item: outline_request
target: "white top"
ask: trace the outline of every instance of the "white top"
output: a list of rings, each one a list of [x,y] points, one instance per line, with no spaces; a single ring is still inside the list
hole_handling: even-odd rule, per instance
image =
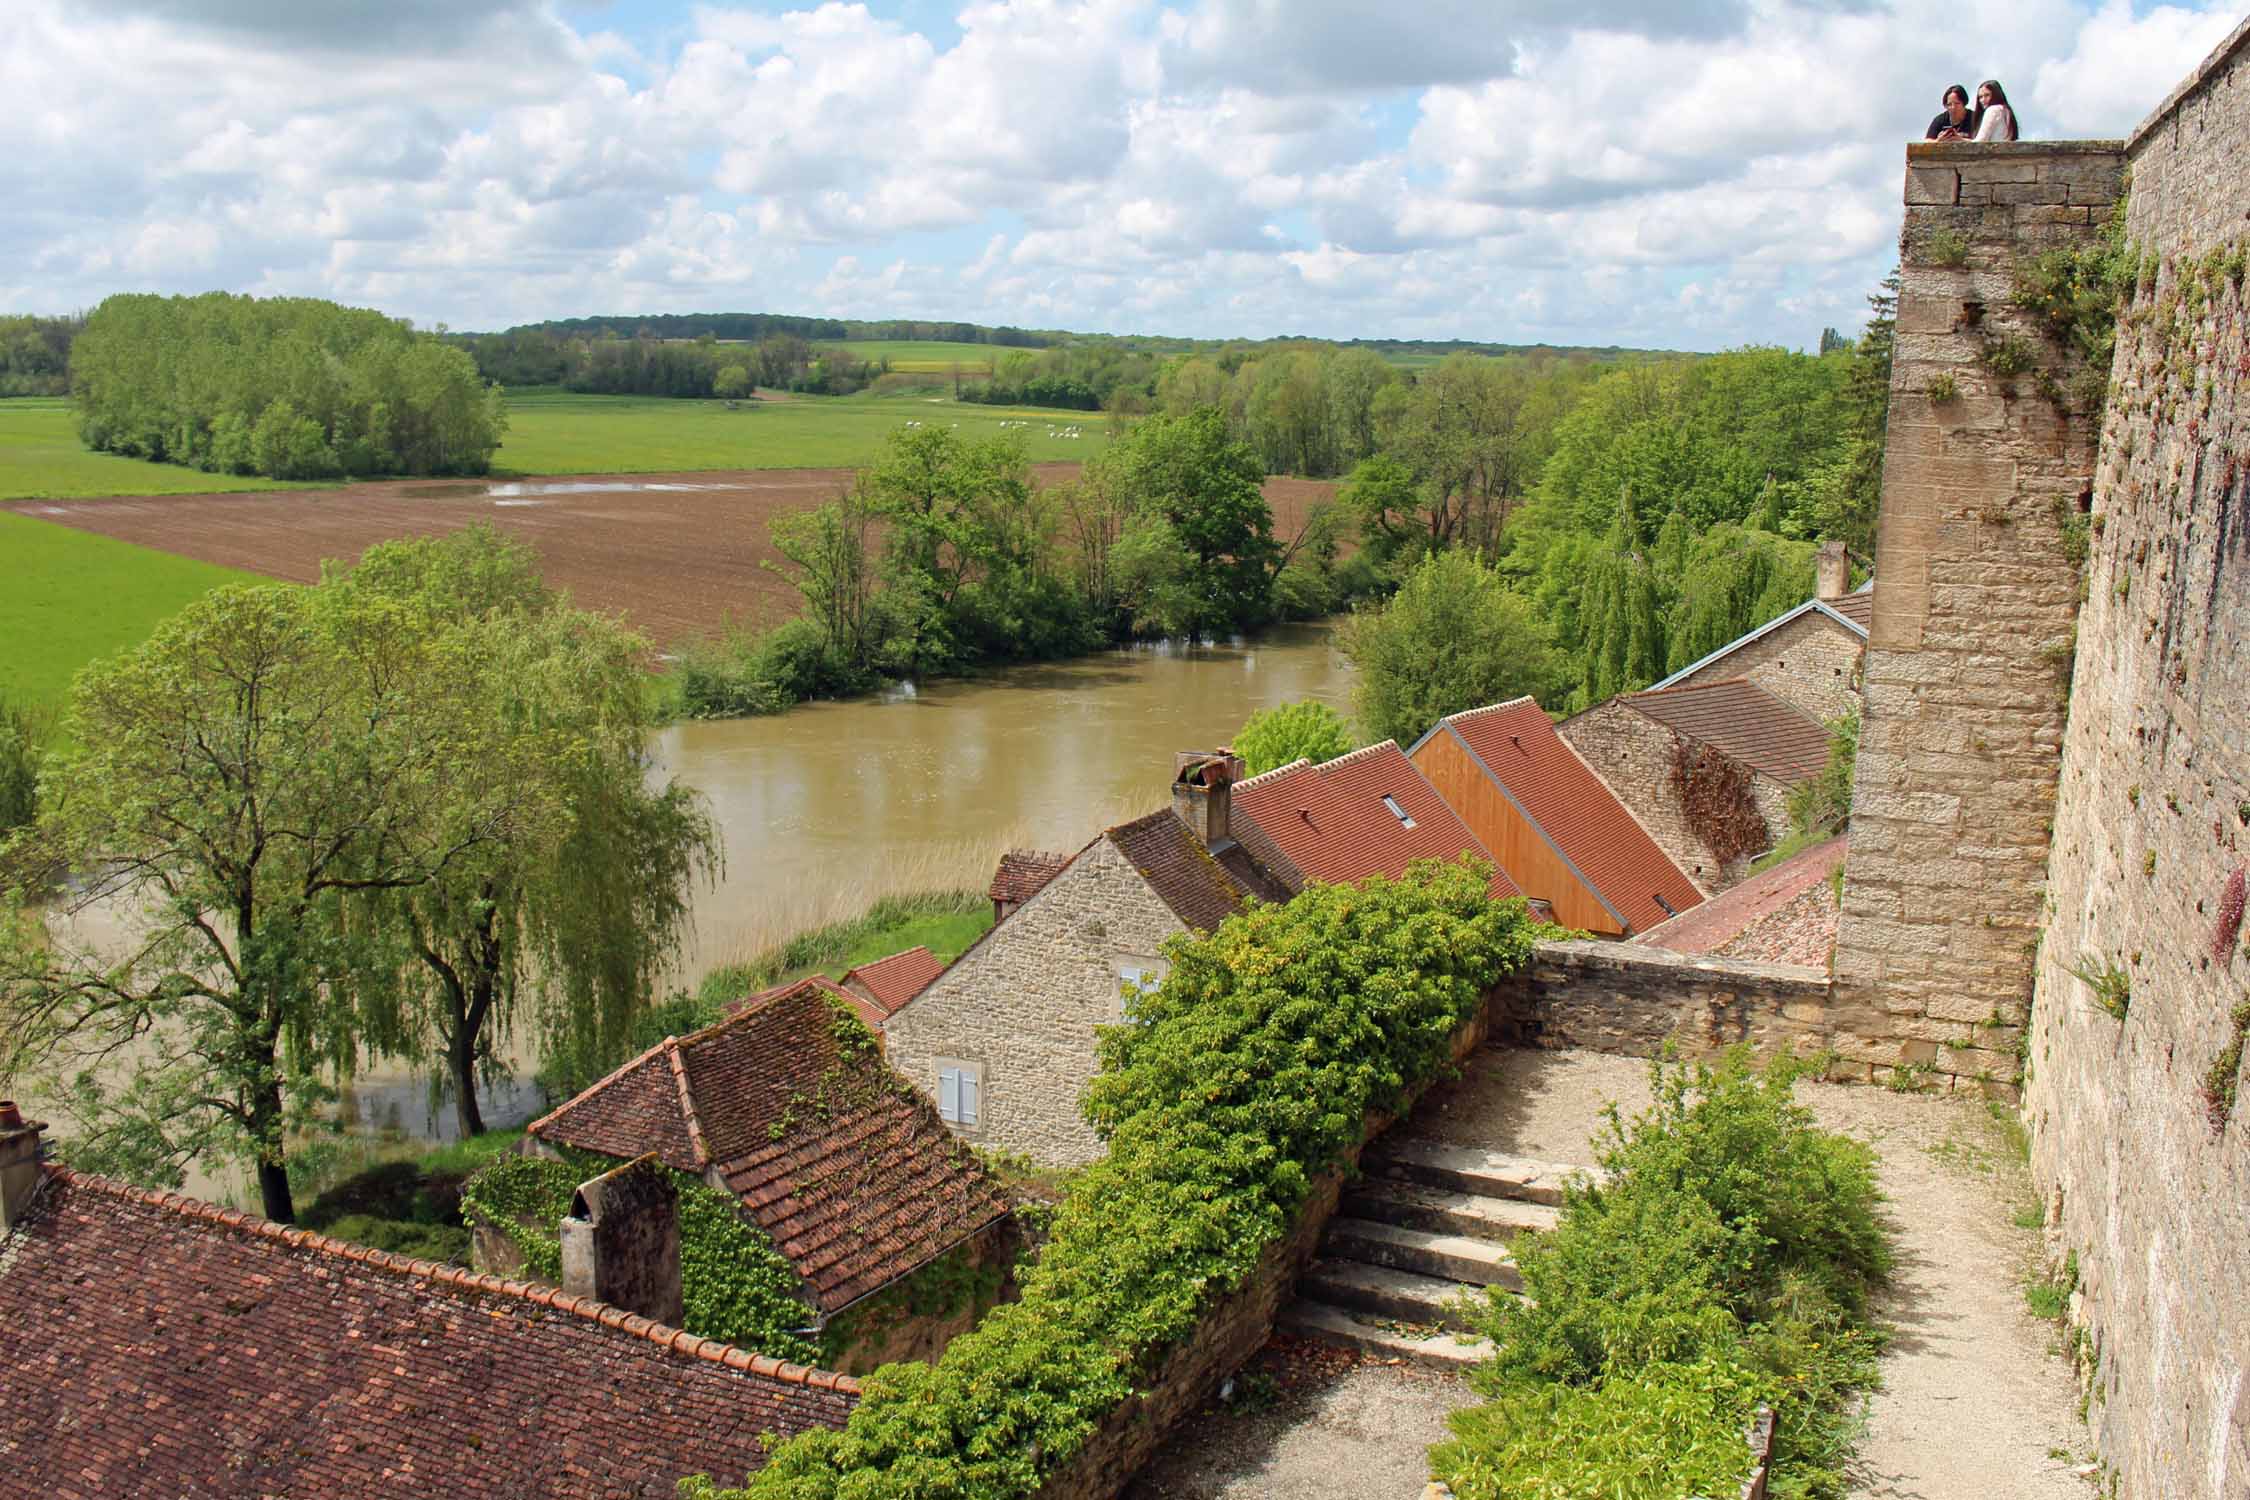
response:
[[[2007,141],[2013,138],[2012,117],[2009,108],[2004,105],[1992,105],[1987,108],[1975,137],[1975,141]]]

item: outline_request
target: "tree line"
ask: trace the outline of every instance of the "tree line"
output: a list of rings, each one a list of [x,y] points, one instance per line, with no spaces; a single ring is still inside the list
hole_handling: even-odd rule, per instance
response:
[[[312,587],[228,587],[204,596],[135,649],[85,668],[72,689],[61,752],[42,766],[38,819],[0,847],[11,866],[95,874],[92,889],[137,916],[128,952],[97,951],[47,931],[18,888],[0,911],[0,1078],[49,1077],[63,1085],[71,1161],[141,1181],[178,1185],[185,1163],[239,1161],[254,1167],[266,1216],[291,1219],[290,1146],[333,1098],[333,1080],[372,1055],[431,1062],[451,1089],[462,1135],[481,1132],[475,1084],[493,1069],[497,1034],[526,1028],[563,1072],[593,1077],[621,1055],[687,924],[689,887],[719,859],[717,835],[694,792],[646,778],[645,643],[605,618],[574,610],[540,584],[527,550],[483,527],[442,539],[384,543]]]
[[[605,334],[584,338],[539,330],[515,330],[499,335],[449,335],[449,341],[469,353],[482,380],[504,387],[558,386],[582,394],[737,399],[758,386],[814,395],[849,395],[866,388],[887,371],[883,362],[862,359],[845,349],[819,347],[793,332],[771,332],[750,343],[722,343],[708,334],[692,340],[665,340],[650,336],[618,337]]]
[[[20,315],[0,317],[0,398],[22,396],[60,396],[68,393],[69,350],[85,322],[84,316],[46,317]]]
[[[885,678],[920,678],[998,662],[1074,655],[1135,636],[1221,637],[1277,619],[1326,614],[1374,586],[1370,568],[1339,560],[1333,506],[1319,506],[1288,536],[1277,535],[1257,455],[1227,434],[1221,413],[1209,407],[1176,417],[1149,416],[1063,484],[1035,486],[1021,440],[1013,436],[965,437],[947,427],[901,428],[846,492],[814,510],[778,517],[771,525],[779,572],[803,599],[803,615],[760,634],[745,629],[684,651],[680,675],[683,704],[694,715],[777,712],[802,699],[864,690]]]
[[[71,384],[81,438],[90,448],[211,471],[294,479],[377,474],[469,474],[485,472],[507,422],[500,394],[483,383],[467,355],[382,313],[304,298],[257,298],[212,292],[191,298],[126,293],[108,298],[89,316],[70,353]]]

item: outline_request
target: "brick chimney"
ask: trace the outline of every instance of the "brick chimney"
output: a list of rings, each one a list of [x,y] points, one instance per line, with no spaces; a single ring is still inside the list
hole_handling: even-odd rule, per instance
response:
[[[24,1120],[15,1101],[0,1100],[0,1234],[6,1234],[26,1215],[42,1181],[41,1148],[44,1122]]]
[[[571,1212],[560,1224],[562,1284],[565,1293],[593,1298],[675,1327],[683,1316],[676,1189],[658,1158],[652,1152],[581,1185],[574,1194]]]
[[[1175,774],[1172,790],[1174,813],[1208,849],[1230,840],[1231,785],[1244,777],[1245,763],[1224,746],[1216,751],[1180,752],[1175,755]]]
[[[1850,590],[1850,565],[1844,542],[1838,539],[1821,542],[1816,558],[1816,599],[1831,602],[1845,596]]]

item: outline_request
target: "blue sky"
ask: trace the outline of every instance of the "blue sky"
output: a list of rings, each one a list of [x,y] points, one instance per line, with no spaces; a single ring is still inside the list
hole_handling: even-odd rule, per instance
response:
[[[466,329],[588,313],[743,310],[928,318],[1210,337],[1288,333],[1717,348],[1755,342],[1810,346],[1826,324],[1852,328],[1895,253],[1902,155],[1950,81],[2003,80],[2031,138],[2123,135],[2235,24],[2226,5],[2031,0],[1981,8],[1947,0],[974,0],[758,5],[645,0],[13,0],[0,51],[0,186],[0,310],[66,311],[120,290],[318,294]]]

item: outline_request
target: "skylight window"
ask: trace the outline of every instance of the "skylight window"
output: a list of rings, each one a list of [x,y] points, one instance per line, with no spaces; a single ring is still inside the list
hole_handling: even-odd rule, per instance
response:
[[[1404,829],[1412,829],[1417,826],[1415,820],[1405,812],[1393,795],[1385,794],[1381,799],[1385,806],[1399,822]]]

